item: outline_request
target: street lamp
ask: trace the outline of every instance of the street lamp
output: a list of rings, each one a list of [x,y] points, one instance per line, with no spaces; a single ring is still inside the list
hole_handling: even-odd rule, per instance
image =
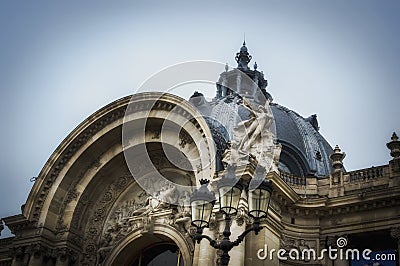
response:
[[[203,238],[207,239],[212,247],[222,251],[221,260],[221,265],[228,265],[230,259],[229,252],[234,246],[238,246],[244,239],[247,234],[252,231],[257,235],[264,227],[260,225],[260,220],[267,217],[269,204],[271,196],[273,190],[272,181],[265,180],[265,168],[259,167],[256,170],[256,177],[250,180],[249,184],[245,185],[242,180],[235,177],[235,166],[229,165],[227,169],[227,174],[221,177],[217,184],[217,187],[219,196],[220,212],[224,214],[225,222],[225,228],[223,232],[223,239],[218,242],[206,235],[202,234],[204,228],[209,226],[209,222],[215,201],[214,195],[209,191],[207,187],[209,180],[200,180],[201,187],[193,193],[191,198],[192,214],[192,223],[197,229],[194,239],[199,243]],[[244,187],[248,195],[248,214],[254,221],[251,227],[247,229],[234,241],[230,241],[231,232],[230,227],[231,216],[236,215],[241,195]]]

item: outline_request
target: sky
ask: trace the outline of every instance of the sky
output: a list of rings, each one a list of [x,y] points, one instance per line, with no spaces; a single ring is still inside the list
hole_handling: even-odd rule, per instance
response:
[[[399,101],[400,53],[400,2],[359,0],[319,1],[315,0],[293,1],[162,1],[5,1],[0,1],[0,109],[2,116],[0,136],[0,200],[0,218],[20,213],[20,206],[25,203],[32,185],[30,178],[38,175],[48,158],[65,137],[84,119],[108,103],[134,93],[150,76],[171,65],[192,60],[208,60],[235,65],[234,56],[240,49],[245,33],[247,46],[251,55],[265,75],[269,82],[267,89],[276,102],[293,110],[305,117],[317,113],[321,133],[333,147],[337,143],[347,155],[344,161],[347,171],[387,164],[391,158],[386,145],[393,131],[400,133]],[[215,94],[214,88],[199,86],[198,90],[212,98]],[[193,90],[180,92],[181,97],[188,98]]]

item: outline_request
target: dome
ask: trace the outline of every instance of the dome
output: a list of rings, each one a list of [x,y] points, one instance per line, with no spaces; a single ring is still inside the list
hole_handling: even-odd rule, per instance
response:
[[[241,104],[243,97],[259,105],[264,105],[265,101],[269,99],[269,105],[274,121],[268,130],[275,135],[275,141],[282,146],[278,167],[282,171],[301,177],[313,176],[324,177],[330,174],[333,168],[329,157],[333,152],[332,147],[319,132],[318,122],[315,114],[305,118],[285,107],[272,102],[272,97],[266,90],[268,83],[263,74],[257,70],[257,64],[253,71],[247,66],[252,58],[248,51],[244,43],[236,57],[239,66],[234,70],[222,72],[216,85],[217,89],[216,97],[210,102],[206,101],[202,93],[196,92],[188,99],[200,112],[204,116],[213,135],[217,150],[216,169],[222,170],[223,166],[221,157],[233,136],[233,129],[237,126],[238,122],[249,119],[249,111]],[[237,80],[241,81],[239,86]]]
[[[280,169],[298,176],[327,176],[332,170],[332,166],[329,157],[333,152],[332,147],[319,132],[318,124],[315,115],[308,118],[304,118],[295,112],[287,108],[272,102],[270,106],[275,119],[276,135],[277,140],[282,146],[279,164]]]

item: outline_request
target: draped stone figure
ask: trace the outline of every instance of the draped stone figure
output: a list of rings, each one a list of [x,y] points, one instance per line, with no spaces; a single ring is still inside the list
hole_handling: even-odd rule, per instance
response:
[[[269,100],[266,100],[265,105],[260,105],[243,98],[241,105],[249,112],[248,119],[239,122],[233,131],[232,139],[223,156],[223,161],[226,165],[231,164],[243,165],[254,159],[262,166],[269,170],[272,166],[275,170],[278,159],[279,161],[280,146],[274,143],[274,135],[271,131],[270,128],[273,122],[273,117],[269,108]]]
[[[238,150],[245,153],[249,153],[251,148],[256,144],[260,144],[262,142],[261,138],[267,135],[270,125],[272,124],[273,118],[269,111],[269,100],[267,100],[264,106],[260,105],[254,107],[250,102],[243,98],[243,106],[248,110],[250,114],[250,119],[239,122],[237,128],[238,131],[244,131],[243,135],[240,139],[236,139],[238,142]]]

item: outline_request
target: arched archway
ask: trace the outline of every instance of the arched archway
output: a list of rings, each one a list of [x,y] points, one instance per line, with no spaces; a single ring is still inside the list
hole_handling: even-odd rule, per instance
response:
[[[215,153],[210,129],[201,114],[188,102],[177,96],[159,93],[142,93],[116,101],[101,109],[82,122],[60,145],[47,162],[36,181],[24,208],[23,215],[34,227],[38,227],[59,247],[80,255],[68,256],[81,265],[94,265],[98,259],[100,249],[104,247],[101,242],[109,224],[107,218],[121,195],[128,187],[136,182],[134,174],[140,177],[149,176],[148,170],[137,155],[134,159],[134,165],[127,165],[125,153],[145,145],[148,162],[154,165],[153,170],[172,182],[181,183],[176,180],[183,180],[182,185],[193,186],[204,176],[208,176],[215,170],[213,162]],[[154,216],[153,223],[171,223],[167,225],[182,234],[178,229],[186,230],[182,221],[175,223],[175,219],[182,219],[170,207],[167,211],[162,210]],[[123,126],[128,123],[135,126],[146,119],[144,130],[138,130],[123,142]],[[137,229],[143,228],[143,221],[138,221],[127,234]],[[106,247],[111,248],[120,243],[121,238]],[[162,159],[172,159],[178,159],[167,165]],[[149,103],[154,103],[149,114],[143,111],[149,108]],[[173,156],[169,158],[163,155],[167,149]],[[182,241],[192,242],[181,235]],[[163,129],[162,134],[158,134],[161,127]],[[190,255],[186,255],[186,260],[190,259]],[[180,125],[181,131],[175,130]],[[187,243],[180,246],[192,245]]]
[[[134,260],[132,266],[151,266],[162,265],[169,266],[167,265],[176,266],[174,265],[180,266],[184,266],[184,263],[182,259],[181,253],[179,249],[176,245],[169,243],[157,243],[159,244],[152,245],[141,251],[139,255]]]
[[[192,256],[193,248],[182,235],[182,234],[172,227],[164,224],[156,224],[152,232],[143,234],[138,231],[133,232],[127,236],[116,246],[110,251],[110,253],[104,261],[104,265],[121,265],[125,266],[136,265],[141,266],[152,265],[148,263],[152,261],[146,254],[151,251],[154,259],[159,255],[163,254],[160,260],[168,260],[171,264],[162,264],[165,266],[173,265],[186,266],[192,266]],[[138,264],[140,261],[142,264]]]

